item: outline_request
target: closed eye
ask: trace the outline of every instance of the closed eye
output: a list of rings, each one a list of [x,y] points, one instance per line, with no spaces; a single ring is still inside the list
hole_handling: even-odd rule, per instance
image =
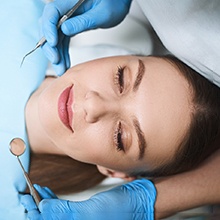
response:
[[[119,122],[115,132],[114,133],[114,141],[117,151],[125,151],[124,144],[123,146],[122,136],[123,134],[121,122]]]
[[[118,66],[118,68],[114,78],[114,82],[117,86],[120,94],[123,92],[124,88],[124,71],[125,67]]]

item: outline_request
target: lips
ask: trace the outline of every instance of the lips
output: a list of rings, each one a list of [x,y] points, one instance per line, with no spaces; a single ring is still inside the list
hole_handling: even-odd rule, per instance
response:
[[[58,114],[60,119],[65,126],[73,132],[72,125],[73,114],[72,107],[71,108],[73,101],[73,85],[67,87],[61,94],[58,100]]]

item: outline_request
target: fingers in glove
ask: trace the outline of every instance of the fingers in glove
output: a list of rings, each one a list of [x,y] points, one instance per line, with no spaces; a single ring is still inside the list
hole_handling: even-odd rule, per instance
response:
[[[21,198],[21,203],[28,212],[34,210],[38,210],[38,208],[35,202],[34,201],[33,197],[31,195],[27,194],[25,196],[24,194]]]
[[[56,64],[59,63],[60,57],[58,50],[56,47],[52,47],[46,42],[41,48],[43,49],[44,53],[48,59],[52,64]]]
[[[57,196],[47,187],[42,187],[36,184],[34,184],[34,187],[38,192],[42,199],[57,199]]]
[[[51,47],[55,47],[57,45],[58,41],[57,23],[58,23],[60,16],[59,10],[55,7],[53,3],[50,3],[45,6],[43,14],[41,18],[41,26],[42,36],[44,36]]]
[[[54,69],[58,76],[60,76],[65,73],[65,72],[70,66],[69,48],[69,46],[70,38],[66,36],[63,35],[58,45],[59,56],[60,58],[59,62],[55,64],[53,64]]]

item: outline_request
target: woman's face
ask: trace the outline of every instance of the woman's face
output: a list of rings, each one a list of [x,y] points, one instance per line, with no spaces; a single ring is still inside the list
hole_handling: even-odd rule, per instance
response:
[[[184,137],[190,124],[190,108],[191,102],[189,85],[182,75],[168,62],[160,58],[148,57],[126,56],[121,56],[101,59],[78,65],[70,69],[61,77],[57,79],[44,90],[41,94],[38,101],[39,119],[42,126],[51,141],[66,154],[75,159],[85,162],[100,165],[111,169],[128,173],[135,171],[150,170],[155,168],[172,159],[174,154]]]

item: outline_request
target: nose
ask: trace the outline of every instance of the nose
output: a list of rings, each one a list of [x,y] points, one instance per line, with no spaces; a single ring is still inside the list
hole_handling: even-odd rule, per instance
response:
[[[101,118],[114,113],[116,111],[116,107],[113,106],[116,106],[113,102],[108,99],[108,100],[95,91],[90,91],[86,93],[85,100],[84,104],[85,116],[86,121],[90,123],[94,123],[96,122]]]

